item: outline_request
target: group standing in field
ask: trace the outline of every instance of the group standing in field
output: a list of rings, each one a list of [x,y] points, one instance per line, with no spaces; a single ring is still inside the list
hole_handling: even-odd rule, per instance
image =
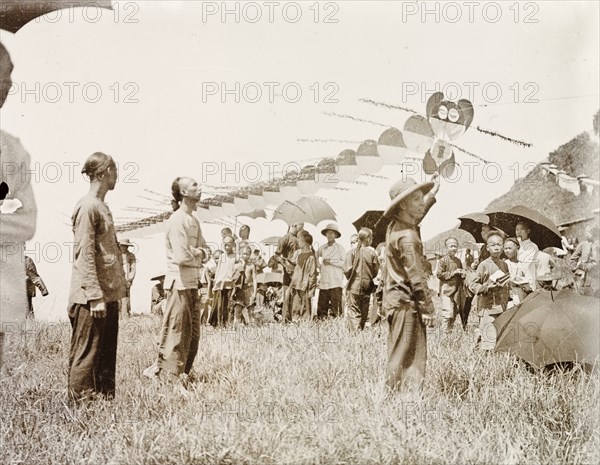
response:
[[[458,316],[465,330],[470,310],[475,309],[478,318],[477,347],[483,351],[495,348],[494,319],[512,306],[518,305],[533,291],[550,289],[564,277],[556,278],[557,258],[538,247],[531,237],[532,224],[521,220],[511,232],[490,225],[482,225],[483,245],[479,251],[466,251],[463,263],[457,256],[461,243],[455,238],[448,238],[444,244],[446,251],[433,272],[424,252],[419,225],[435,203],[440,186],[439,175],[435,174],[430,182],[419,183],[405,177],[390,186],[390,204],[377,224],[360,229],[344,247],[338,224],[330,223],[320,232],[327,241],[315,250],[315,240],[300,221],[292,224],[279,242],[275,254],[266,261],[250,240],[250,227],[242,224],[238,239],[230,228],[222,229],[221,248],[209,249],[194,211],[201,197],[201,186],[191,177],[178,177],[171,185],[173,213],[167,222],[165,240],[166,270],[154,277],[151,311],[163,317],[155,363],[143,372],[146,377],[172,381],[183,391],[200,347],[201,324],[223,327],[249,324],[268,301],[281,308],[282,323],[344,317],[350,332],[356,332],[379,320],[386,320],[388,328],[387,386],[392,390],[420,392],[424,381],[427,356],[427,328],[433,325],[435,293],[440,297],[442,330],[450,333]],[[85,399],[91,394],[114,397],[119,317],[128,318],[131,312],[130,291],[135,279],[137,263],[130,240],[117,240],[112,215],[104,198],[115,188],[118,175],[115,160],[99,151],[87,158],[82,171],[89,179],[89,192],[77,202],[71,220],[75,244],[67,312],[72,328],[68,365],[68,392],[72,399]],[[0,358],[5,334],[33,315],[33,298],[37,288],[45,296],[49,293],[31,258],[25,259],[24,246],[34,235],[37,207],[28,175],[30,158],[18,139],[1,131],[1,161],[19,167],[14,173],[3,169],[1,189],[22,204],[13,214],[3,215],[0,235],[2,252]],[[599,266],[598,226],[592,226],[579,244],[563,232],[562,243],[566,266],[574,276],[566,283],[580,294],[598,296]],[[9,93],[12,63],[6,49],[0,43],[1,84],[0,107]],[[373,244],[373,228],[386,228],[385,242]],[[265,269],[281,278],[278,286],[266,281]],[[430,288],[431,272],[439,279],[439,289]]]
[[[340,242],[341,234],[335,222],[328,224],[321,232],[327,241],[315,251],[312,235],[305,231],[302,223],[291,224],[270,261],[271,269],[281,268],[281,322],[286,323],[344,317],[351,333],[365,328],[374,308],[377,316],[386,319],[388,328],[388,359],[385,382],[390,390],[418,394],[423,386],[427,360],[427,328],[433,325],[435,310],[433,300],[436,293],[440,296],[442,332],[450,332],[459,315],[465,328],[471,305],[477,312],[476,347],[485,351],[493,349],[495,344],[494,319],[513,305],[517,305],[531,292],[546,285],[544,276],[551,272],[554,260],[531,242],[528,222],[519,222],[512,238],[496,227],[486,225],[481,229],[485,243],[476,259],[470,252],[462,262],[457,256],[459,241],[452,236],[445,241],[446,254],[439,259],[435,271],[440,285],[437,293],[428,285],[432,269],[425,257],[419,224],[435,203],[440,186],[438,174],[430,182],[418,183],[410,178],[399,180],[390,189],[390,204],[380,220],[387,227],[385,243],[372,247],[373,230],[362,227],[346,251]],[[201,324],[219,327],[249,324],[265,289],[258,279],[267,265],[261,254],[252,249],[248,226],[242,226],[239,240],[228,227],[222,230],[222,250],[211,250],[203,236],[200,223],[193,213],[201,196],[201,188],[193,178],[181,177],[172,182],[173,213],[167,222],[165,246],[168,268],[153,290],[154,311],[163,315],[156,362],[144,371],[144,376],[172,381],[183,394],[199,348]],[[104,197],[115,186],[116,166],[109,156],[96,152],[87,161],[83,170],[90,178],[90,192],[78,204],[72,219],[76,243],[69,313],[73,329],[69,367],[69,392],[76,400],[90,393],[114,396],[116,348],[119,312],[126,316],[127,295],[135,272],[128,241],[118,242]],[[588,238],[570,255],[574,270],[580,275],[579,289],[587,293],[595,281],[589,276],[597,270],[598,243],[592,240],[597,231],[589,230]]]

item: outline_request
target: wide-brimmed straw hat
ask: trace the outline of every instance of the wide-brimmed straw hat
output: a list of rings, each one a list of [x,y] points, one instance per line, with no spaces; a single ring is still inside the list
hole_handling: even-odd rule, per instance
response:
[[[413,178],[406,177],[395,182],[390,188],[389,192],[391,203],[384,213],[383,217],[390,217],[394,212],[400,203],[410,195],[416,191],[421,190],[425,194],[429,192],[434,187],[435,183],[433,182],[417,183]]]
[[[164,271],[160,271],[159,274],[151,278],[151,281],[156,280],[160,280],[161,278],[165,278],[166,275]]]
[[[130,240],[126,238],[119,241],[119,245],[122,246],[132,247],[134,244],[130,242]]]
[[[339,231],[337,224],[333,223],[330,223],[326,225],[326,226],[321,232],[322,235],[326,236],[326,232],[329,230],[334,232],[335,234],[336,232],[336,237],[339,238],[341,237],[341,233]]]

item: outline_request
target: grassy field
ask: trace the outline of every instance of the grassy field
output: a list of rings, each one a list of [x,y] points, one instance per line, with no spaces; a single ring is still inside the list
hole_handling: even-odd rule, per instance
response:
[[[70,408],[66,405],[66,371],[70,329],[68,324],[40,324],[24,339],[12,341],[5,351],[5,367],[0,383],[2,464],[164,464],[168,463],[273,464],[333,463],[360,464],[400,463],[515,464],[595,464],[600,463],[599,378],[576,371],[548,374],[531,372],[507,354],[480,355],[472,350],[472,332],[442,336],[434,329],[429,336],[429,359],[424,401],[417,403],[386,395],[383,385],[387,329],[383,324],[352,337],[340,321],[286,326],[276,324],[242,329],[236,332],[203,328],[200,352],[195,365],[196,376],[187,399],[175,394],[171,386],[142,378],[141,371],[154,361],[158,318],[138,315],[123,323],[120,332],[116,401],[97,401],[88,407]]]

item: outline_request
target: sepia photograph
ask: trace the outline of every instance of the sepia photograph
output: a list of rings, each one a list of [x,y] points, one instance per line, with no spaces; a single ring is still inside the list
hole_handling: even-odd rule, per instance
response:
[[[400,1],[0,0],[0,463],[8,465],[317,464],[596,465],[600,460],[600,2],[590,1]]]

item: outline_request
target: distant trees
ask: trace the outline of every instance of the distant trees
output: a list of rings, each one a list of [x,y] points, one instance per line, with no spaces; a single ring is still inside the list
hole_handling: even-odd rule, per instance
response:
[[[591,177],[597,179],[600,168],[599,159],[597,155],[598,145],[590,137],[589,132],[584,132],[565,144],[561,146],[549,155],[549,161],[557,166],[571,176],[577,176],[581,174],[586,174]],[[594,122],[597,123],[597,118]]]
[[[600,110],[598,110],[593,119],[593,126],[594,132],[597,136],[599,134],[600,114]]]

